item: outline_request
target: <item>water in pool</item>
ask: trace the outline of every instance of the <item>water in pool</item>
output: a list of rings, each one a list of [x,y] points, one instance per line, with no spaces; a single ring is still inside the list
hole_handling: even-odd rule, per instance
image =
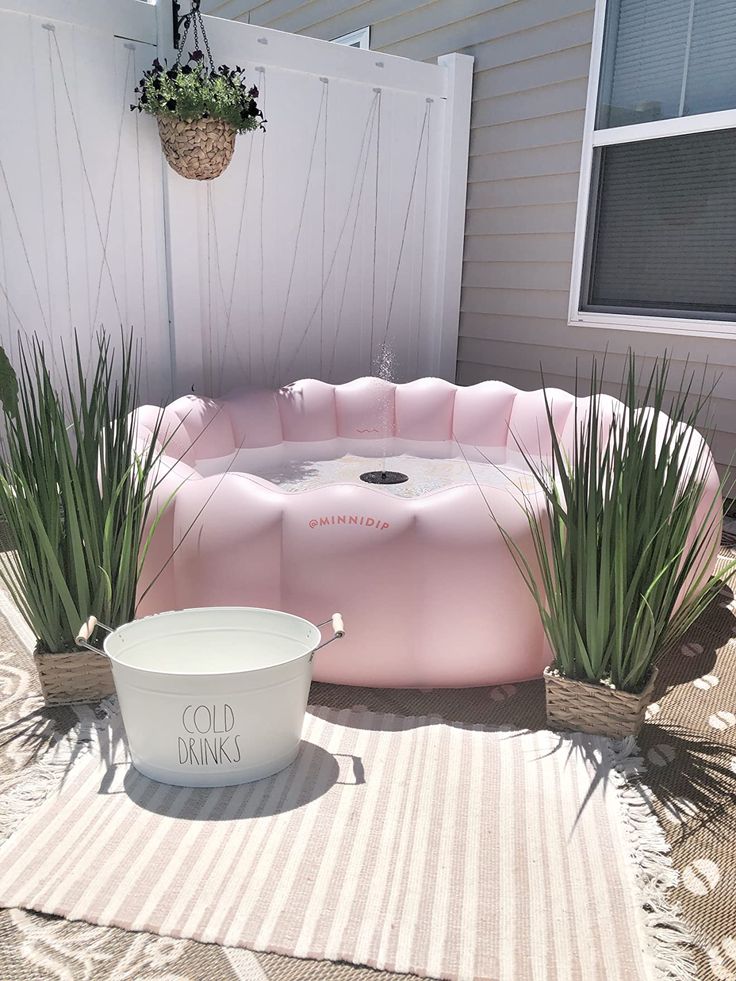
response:
[[[249,474],[270,482],[286,493],[293,493],[336,484],[350,484],[377,488],[379,492],[401,497],[415,497],[462,484],[478,484],[482,487],[509,487],[531,492],[536,486],[519,452],[504,448],[461,445],[454,441],[422,442],[393,438],[386,440],[360,440],[335,439],[317,442],[285,442],[272,447],[241,449],[223,458],[197,460],[196,468],[204,477],[229,471]],[[384,469],[407,474],[406,482],[385,485],[364,483],[360,478],[364,472]]]

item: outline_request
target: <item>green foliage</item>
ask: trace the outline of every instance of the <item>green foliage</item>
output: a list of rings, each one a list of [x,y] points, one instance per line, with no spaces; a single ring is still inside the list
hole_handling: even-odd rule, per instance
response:
[[[0,403],[6,413],[12,417],[16,416],[18,408],[18,387],[16,374],[4,350],[0,347]]]
[[[158,116],[168,116],[187,121],[211,118],[230,123],[239,133],[264,127],[263,115],[257,104],[258,90],[256,86],[248,86],[244,72],[239,66],[232,70],[223,64],[217,70],[205,67],[202,51],[194,51],[186,64],[178,63],[170,70],[156,58],[151,69],[145,72],[135,91],[139,96],[138,103],[130,107]]]
[[[552,462],[542,462],[518,446],[542,493],[525,497],[523,503],[538,568],[534,569],[517,542],[500,529],[537,606],[560,674],[570,678],[608,684],[635,693],[645,686],[656,658],[678,640],[717,594],[736,564],[707,579],[719,545],[720,505],[719,496],[704,517],[697,515],[703,502],[711,462],[707,446],[694,427],[701,423],[709,402],[709,393],[693,392],[693,379],[684,379],[669,401],[670,367],[667,357],[657,364],[640,386],[634,358],[630,353],[621,391],[623,410],[615,416],[610,428],[601,394],[602,373],[594,363],[587,409],[576,403],[572,447],[566,453],[554,423],[551,405],[545,394],[547,424],[552,443]]]
[[[0,578],[39,641],[40,650],[54,652],[72,649],[78,629],[91,613],[114,628],[134,618],[136,587],[149,538],[143,540],[155,482],[150,479],[161,455],[157,446],[158,426],[148,447],[137,453],[131,412],[137,407],[141,351],[134,350],[132,339],[123,339],[120,370],[115,372],[115,357],[108,338],[102,332],[97,339],[97,364],[88,383],[77,340],[73,365],[64,360],[64,380],[56,390],[43,348],[38,340],[22,344],[18,377],[0,348],[0,376],[6,434],[0,460],[0,514],[6,521],[18,547],[0,562]]]

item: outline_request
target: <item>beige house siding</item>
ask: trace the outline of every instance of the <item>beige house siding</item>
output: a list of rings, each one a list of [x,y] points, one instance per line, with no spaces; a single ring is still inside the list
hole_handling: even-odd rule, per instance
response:
[[[595,0],[266,0],[203,0],[202,11],[329,40],[370,25],[373,49],[420,60],[435,60],[438,55],[458,50],[475,57],[466,230],[457,381],[466,384],[494,377],[525,389],[539,387],[541,362],[547,383],[573,390],[577,359],[583,373],[592,353],[608,351],[607,366],[612,378],[617,375],[628,346],[646,359],[667,349],[680,362],[710,363],[709,376],[720,375],[715,406],[714,454],[721,465],[731,462],[736,446],[736,342],[628,331],[570,327],[567,318],[576,206]]]

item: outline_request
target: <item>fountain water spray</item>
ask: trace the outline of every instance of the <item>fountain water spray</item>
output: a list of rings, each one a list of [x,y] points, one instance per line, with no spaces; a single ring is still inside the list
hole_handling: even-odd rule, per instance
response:
[[[382,421],[385,438],[382,466],[380,470],[372,471],[361,474],[360,479],[368,483],[381,484],[395,484],[404,482],[408,480],[408,475],[395,471],[386,470],[386,462],[388,443],[392,429],[392,415],[390,395],[387,393],[381,396],[379,407],[379,417]],[[392,350],[383,342],[373,363],[373,372],[375,376],[385,381],[394,381],[394,355]]]

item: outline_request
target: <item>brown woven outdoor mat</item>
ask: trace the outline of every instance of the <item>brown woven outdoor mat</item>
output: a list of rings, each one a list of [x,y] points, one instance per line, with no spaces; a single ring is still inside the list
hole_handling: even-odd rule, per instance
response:
[[[682,647],[661,660],[657,698],[640,738],[654,804],[672,848],[672,857],[681,879],[674,896],[697,943],[694,953],[701,978],[736,981],[736,705],[736,604],[729,590],[690,631]],[[96,981],[160,979],[191,981],[384,981],[398,976],[342,964],[301,961],[277,955],[239,952],[240,960],[217,947],[59,920],[15,910],[0,912],[0,977],[5,981],[57,978]],[[543,687],[541,681],[493,688],[428,692],[360,689],[314,684],[310,701],[337,709],[360,705],[379,712],[440,715],[449,720],[515,728],[538,728],[544,724]],[[66,731],[78,721],[69,709],[42,709],[29,654],[12,629],[0,618],[0,743],[0,792],[23,784],[34,767],[29,761],[60,732]]]

